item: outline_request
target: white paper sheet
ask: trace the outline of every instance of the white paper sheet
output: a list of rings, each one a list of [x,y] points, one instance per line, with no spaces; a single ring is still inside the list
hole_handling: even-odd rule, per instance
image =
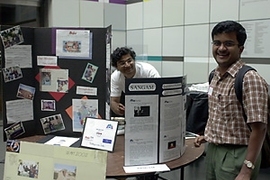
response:
[[[41,91],[52,92],[57,92],[68,93],[69,79],[69,70],[67,69],[55,69],[43,68],[41,69],[40,70],[40,89]]]
[[[158,144],[157,146],[158,138],[158,95],[129,95],[125,97],[126,99],[126,107],[125,111],[130,113],[125,113],[125,118],[126,122],[130,126],[126,126],[125,133],[125,165],[128,166],[128,165],[141,164],[157,163],[158,154]],[[135,153],[140,153],[140,156],[139,156]]]
[[[8,125],[10,123],[18,122],[22,121],[33,120],[33,100],[23,99],[18,100],[6,101],[6,109],[7,121]]]
[[[73,144],[79,140],[79,138],[68,137],[56,136],[54,137],[45,143],[44,144],[56,145],[60,146],[64,146],[69,147]]]
[[[125,172],[128,173],[134,173],[151,172],[159,172],[170,171],[169,167],[165,164],[154,164],[156,165],[152,165],[136,166],[125,166],[123,167]]]
[[[97,96],[97,88],[95,87],[78,86],[76,88],[76,94],[85,95]]]
[[[55,56],[37,56],[37,65],[40,66],[57,66],[57,57]]]
[[[32,68],[32,52],[31,45],[14,45],[16,46],[11,46],[11,47],[5,50],[5,66],[6,68],[15,66],[19,66],[21,68]]]
[[[88,30],[57,30],[56,33],[56,55],[59,56],[63,56],[82,57],[90,57],[90,52],[89,54],[90,46],[90,31]]]

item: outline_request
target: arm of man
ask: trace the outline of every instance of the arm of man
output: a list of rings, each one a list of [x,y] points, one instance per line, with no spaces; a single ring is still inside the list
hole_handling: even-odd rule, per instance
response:
[[[194,146],[196,147],[200,147],[201,144],[206,142],[205,137],[206,136],[201,136],[203,135],[196,137],[194,141]]]
[[[125,111],[125,107],[124,105],[120,103],[120,97],[111,97],[110,104],[111,108],[114,113],[122,116],[123,114],[124,116]]]
[[[268,90],[267,84],[264,79],[260,77],[256,71],[248,71],[245,75],[243,81],[243,85],[244,89],[243,94],[243,104],[246,104],[246,108],[245,111],[247,115],[247,122],[249,126],[251,131],[248,144],[247,152],[245,160],[247,160],[254,164],[255,164],[261,151],[261,150],[266,133],[267,127],[267,112],[268,94]],[[236,179],[249,179],[252,173],[252,169],[249,168],[243,163],[241,170]],[[250,117],[250,122],[248,121]]]
[[[250,160],[254,165],[261,151],[261,148],[263,144],[264,138],[266,134],[266,130],[267,126],[265,123],[255,122],[257,123],[250,123],[249,126],[250,126],[252,131],[250,137],[247,151],[246,160]],[[237,180],[241,180],[250,179],[252,173],[252,169],[249,168],[243,163],[241,170],[236,179]]]

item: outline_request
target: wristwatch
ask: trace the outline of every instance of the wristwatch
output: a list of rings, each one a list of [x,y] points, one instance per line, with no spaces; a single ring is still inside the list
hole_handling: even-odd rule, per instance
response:
[[[244,164],[248,167],[246,168],[252,169],[256,168],[255,167],[251,161],[245,160],[244,159]]]

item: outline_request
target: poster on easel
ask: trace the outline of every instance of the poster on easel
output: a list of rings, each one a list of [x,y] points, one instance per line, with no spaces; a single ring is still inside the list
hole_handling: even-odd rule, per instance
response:
[[[126,79],[125,100],[126,109],[125,118],[126,123],[125,130],[125,166],[152,164],[166,162],[180,157],[184,152],[185,140],[184,136],[185,126],[185,96],[186,76],[182,77],[162,78],[142,78]]]

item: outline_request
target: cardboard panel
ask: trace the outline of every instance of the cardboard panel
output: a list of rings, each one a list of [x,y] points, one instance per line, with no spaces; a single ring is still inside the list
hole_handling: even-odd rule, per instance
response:
[[[98,108],[97,109],[96,116],[105,119],[105,104],[107,99],[106,76],[106,49],[106,38],[107,28],[65,28],[63,29],[76,32],[76,30],[85,30],[90,31],[91,42],[89,46],[90,52],[90,56],[87,58],[79,58],[75,56],[71,57],[63,56],[56,56],[56,34],[57,28],[28,28],[22,27],[23,36],[25,40],[23,45],[31,45],[32,49],[32,68],[21,68],[23,77],[14,81],[3,83],[3,113],[4,129],[10,126],[12,123],[8,121],[6,109],[6,102],[9,102],[9,106],[13,107],[11,102],[26,99],[22,98],[17,97],[18,88],[22,86],[21,84],[33,87],[34,95],[32,102],[33,110],[33,119],[22,121],[22,125],[25,131],[19,138],[37,134],[49,134],[67,136],[81,136],[80,130],[75,132],[73,127],[77,124],[73,120],[75,116],[72,111],[77,109],[72,107],[72,102],[87,102],[89,107],[94,102]],[[67,92],[59,92],[43,91],[43,86],[41,83],[43,77],[40,71],[45,72],[49,71],[51,76],[60,74],[53,71],[60,72],[62,77],[63,72],[67,72]],[[37,56],[42,56],[57,57],[57,66],[51,66],[53,67],[39,65],[37,62]],[[94,69],[91,73],[91,80],[86,78],[87,68],[91,66]],[[78,87],[92,91],[90,94],[78,93]],[[56,86],[62,84],[61,77],[57,77],[57,84]],[[87,116],[91,116],[89,108],[84,115]],[[48,101],[51,105],[53,103],[52,107],[44,107],[48,105]],[[5,52],[2,47],[2,55],[5,59],[4,52]],[[80,122],[80,126],[83,126],[83,118]],[[1,27],[1,29],[8,28],[6,27]],[[48,126],[48,122],[52,122]],[[54,81],[50,80],[52,84]],[[19,111],[21,109],[17,107]]]

